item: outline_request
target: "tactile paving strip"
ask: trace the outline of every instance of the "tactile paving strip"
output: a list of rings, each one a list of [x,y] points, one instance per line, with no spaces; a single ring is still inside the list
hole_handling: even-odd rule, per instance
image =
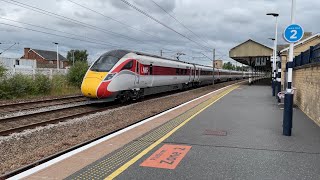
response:
[[[162,137],[193,115],[205,107],[219,98],[222,93],[234,88],[232,86],[200,104],[171,120],[152,131],[147,133],[141,137],[125,146],[119,150],[109,154],[102,158],[87,166],[75,173],[66,178],[67,180],[72,179],[104,179],[115,170],[128,161]]]

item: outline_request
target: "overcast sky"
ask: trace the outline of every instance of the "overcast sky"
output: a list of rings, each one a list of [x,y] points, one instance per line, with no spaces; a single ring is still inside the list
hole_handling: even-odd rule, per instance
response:
[[[86,49],[89,53],[89,59],[92,61],[105,52],[112,49],[128,49],[147,52],[159,55],[162,48],[166,57],[173,56],[177,51],[187,54],[180,59],[207,65],[211,64],[209,58],[204,58],[203,54],[211,58],[213,53],[208,51],[215,47],[218,59],[229,60],[228,53],[231,48],[250,38],[271,47],[272,43],[268,38],[274,36],[275,18],[264,15],[269,12],[276,12],[280,14],[279,21],[279,43],[284,43],[282,32],[290,22],[290,16],[291,0],[180,0],[153,0],[182,23],[184,27],[176,21],[150,0],[129,0],[127,1],[175,31],[175,32],[154,21],[137,11],[120,0],[72,0],[84,6],[98,12],[98,14],[66,0],[2,0],[0,8],[0,52],[16,42],[20,43],[0,56],[5,57],[22,57],[24,47],[48,50],[56,50],[56,46],[52,42],[58,42],[62,55],[66,56],[67,51],[71,49]],[[297,0],[296,23],[301,24],[305,31],[319,32],[320,0]],[[23,7],[21,3],[54,13],[58,14],[60,19],[36,12]],[[50,35],[10,26],[3,24],[9,24],[47,33],[51,33]],[[20,22],[45,27],[50,29],[42,28],[19,23]],[[61,20],[62,16],[70,19]],[[59,37],[52,34],[60,35],[64,37]],[[7,2],[17,3],[15,5]],[[88,42],[76,40],[80,39]]]

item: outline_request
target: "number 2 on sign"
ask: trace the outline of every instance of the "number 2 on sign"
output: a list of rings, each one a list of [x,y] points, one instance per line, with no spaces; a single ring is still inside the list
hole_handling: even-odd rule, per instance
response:
[[[289,32],[294,33],[289,37],[292,39],[297,39],[297,35],[296,37],[297,33],[297,30],[292,30]]]
[[[177,152],[173,152],[168,158],[165,159],[167,160],[161,160],[160,163],[173,164],[174,162],[181,153]]]

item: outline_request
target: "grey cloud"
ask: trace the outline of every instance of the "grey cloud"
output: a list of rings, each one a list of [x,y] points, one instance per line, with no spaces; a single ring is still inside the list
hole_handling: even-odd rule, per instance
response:
[[[76,11],[75,13],[74,11],[74,15],[79,18],[83,18],[87,19],[93,17],[91,16],[90,15],[90,14],[86,12],[80,12]]]
[[[186,0],[153,0],[182,22],[186,26],[202,38],[199,39],[166,14],[158,7],[149,0],[127,0],[130,2],[179,32],[204,45],[210,44],[210,48],[216,48],[220,55],[227,60],[228,52],[230,48],[250,38],[272,47],[272,42],[267,39],[274,36],[274,18],[264,15],[268,12],[276,12],[280,13],[279,22],[279,42],[284,43],[281,36],[284,27],[290,23],[290,1],[286,1],[264,0],[260,1],[252,0],[235,0],[231,1],[209,0],[194,1]],[[190,60],[192,56],[199,56],[200,54],[193,51],[204,51],[202,48],[149,19],[128,6],[119,0],[94,0],[90,1],[80,0],[76,2],[125,23],[126,25],[120,24],[77,6],[65,0],[53,1],[31,0],[28,4],[35,6],[96,26],[100,28],[122,34],[139,40],[140,41],[131,40],[104,32],[94,30],[69,22],[32,12],[12,5],[0,8],[0,15],[9,18],[14,18],[31,23],[39,25],[44,25],[50,28],[57,29],[91,38],[96,38],[99,43],[103,42],[115,44],[119,44],[123,48],[149,52],[159,54],[160,49],[168,49],[174,52],[164,54],[169,57],[177,51],[184,51],[188,56],[182,57]],[[4,40],[10,42],[18,41],[21,42],[21,48],[28,46],[36,48],[53,49],[52,41],[58,41],[61,45],[61,52],[66,53],[70,48],[88,49],[90,59],[94,59],[104,52],[115,48],[107,46],[51,36],[17,29],[9,28],[0,24],[0,33]],[[302,24],[306,31],[319,32],[320,24],[316,23],[320,16],[318,10],[320,7],[320,1],[308,0],[297,1],[297,23]],[[144,32],[137,31],[128,26],[140,29]],[[208,63],[203,60],[198,63]],[[206,55],[211,57],[210,51]],[[146,32],[155,36],[150,36]],[[17,52],[17,56],[22,55]]]
[[[6,16],[6,13],[4,9],[0,8],[0,16]]]

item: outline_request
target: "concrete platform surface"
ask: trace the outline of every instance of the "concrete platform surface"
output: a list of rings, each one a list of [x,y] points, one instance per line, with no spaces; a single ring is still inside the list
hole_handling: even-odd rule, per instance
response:
[[[249,86],[243,85],[236,89],[202,112],[168,138],[154,148],[119,175],[115,179],[315,179],[320,180],[320,128],[302,112],[298,109],[294,109],[293,132],[291,137],[282,136],[282,121],[283,111],[278,106],[275,99],[271,95],[271,90],[269,86]],[[191,148],[175,169],[167,169],[139,166],[147,159],[153,156],[154,152],[160,148],[165,144],[170,144],[191,146]],[[216,133],[216,129],[220,132],[226,132],[226,134]]]

